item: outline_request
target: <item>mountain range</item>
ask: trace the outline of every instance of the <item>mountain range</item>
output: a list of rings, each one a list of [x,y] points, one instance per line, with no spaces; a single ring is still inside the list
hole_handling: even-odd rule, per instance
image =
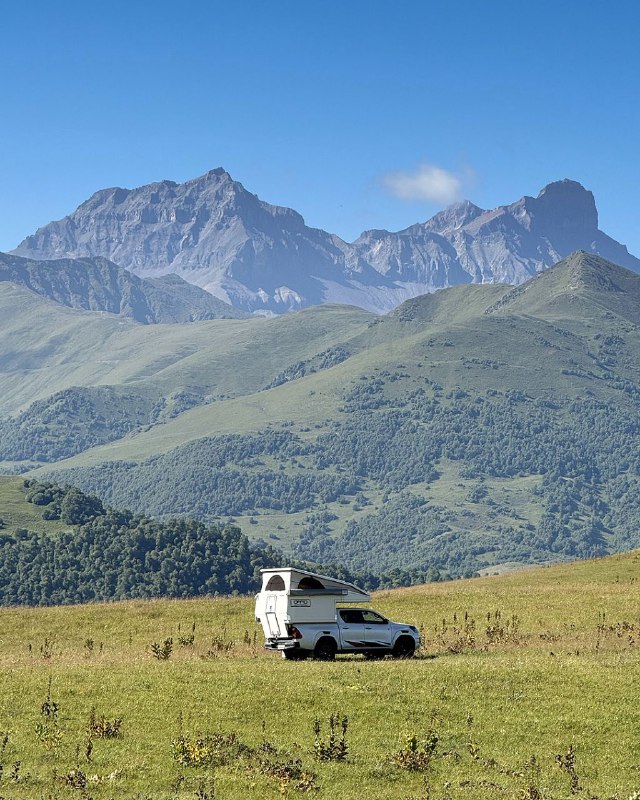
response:
[[[401,232],[367,231],[351,243],[307,225],[297,212],[263,203],[220,169],[180,185],[167,181],[133,190],[111,189],[99,192],[64,220],[43,227],[11,254],[0,254],[0,469],[78,486],[116,507],[165,518],[175,515],[239,522],[254,542],[275,545],[287,555],[402,581],[440,575],[457,576],[522,564],[596,555],[640,545],[640,509],[640,261],[599,229],[594,196],[575,181],[548,184],[539,194],[487,212],[465,201]]]
[[[467,201],[452,206],[427,221],[398,232],[370,229],[349,244],[336,235],[306,225],[302,216],[294,210],[268,204],[244,188],[221,167],[181,184],[166,180],[134,189],[112,188],[98,191],[65,219],[47,224],[22,242],[12,254],[33,260],[104,258],[153,283],[155,295],[167,289],[166,282],[158,286],[157,279],[172,273],[240,310],[257,314],[273,315],[325,303],[351,304],[378,313],[386,313],[408,298],[466,283],[522,283],[578,249],[590,252],[635,271],[640,271],[640,260],[600,230],[594,196],[576,181],[562,180],[545,186],[536,198],[526,196],[511,204],[486,211]],[[209,311],[185,311],[183,305],[175,318],[200,318]],[[145,310],[132,313],[135,319],[158,316]],[[128,314],[132,305],[126,289],[124,303]],[[116,299],[108,310],[118,309]],[[95,267],[104,272],[104,261]],[[170,289],[176,290],[174,277]]]

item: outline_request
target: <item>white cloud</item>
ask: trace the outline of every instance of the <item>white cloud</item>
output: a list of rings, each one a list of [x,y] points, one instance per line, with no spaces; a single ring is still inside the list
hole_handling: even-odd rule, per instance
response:
[[[462,198],[462,180],[457,175],[439,167],[424,163],[412,172],[396,172],[387,174],[383,180],[385,186],[390,193],[403,200],[424,200],[448,205]]]

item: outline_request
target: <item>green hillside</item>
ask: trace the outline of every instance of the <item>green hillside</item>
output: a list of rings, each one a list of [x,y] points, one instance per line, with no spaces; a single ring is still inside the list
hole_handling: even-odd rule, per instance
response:
[[[0,732],[1,794],[9,799],[30,800],[35,797],[158,800],[202,798],[338,797],[354,800],[365,792],[372,800],[521,798],[626,800],[639,790],[638,757],[640,734],[634,689],[640,679],[639,554],[631,553],[602,560],[525,571],[509,575],[377,593],[372,605],[391,618],[420,626],[425,646],[414,660],[370,662],[343,656],[334,663],[288,662],[264,652],[251,598],[116,603],[42,609],[2,609]],[[331,714],[338,718],[338,741],[346,717],[346,759],[337,748],[327,750]],[[314,747],[316,719],[320,725],[319,747]]]
[[[25,287],[44,298],[62,306],[93,311],[106,311],[147,324],[161,323],[187,323],[192,321],[222,318],[235,319],[243,318],[247,315],[174,274],[152,279],[143,279],[99,256],[75,259],[34,260],[0,252],[0,282],[8,282]]]
[[[100,495],[112,505],[161,516],[179,513],[238,522],[254,541],[269,542],[300,558],[345,564],[351,570],[386,574],[395,569],[431,570],[434,578],[615,552],[640,545],[639,465],[640,337],[635,322],[640,302],[640,278],[596,257],[578,253],[521,287],[463,286],[411,300],[386,317],[353,317],[348,309],[322,309],[260,323],[278,332],[280,371],[256,393],[245,384],[245,393],[191,408],[152,427],[40,470]],[[316,356],[281,363],[290,337],[319,326],[327,314],[344,316],[343,338],[332,325],[333,344],[316,342]],[[244,362],[238,361],[234,371],[244,372]]]
[[[222,397],[258,391],[273,381],[284,368],[297,361],[307,360],[365,328],[372,315],[359,309],[336,306],[310,310],[280,319],[216,320],[185,324],[141,325],[116,315],[69,309],[47,301],[26,289],[7,282],[0,282],[0,314],[2,333],[0,340],[0,372],[3,388],[0,398],[0,412],[11,415],[27,409],[32,402],[73,387],[125,387],[129,391],[158,400],[182,390],[198,394],[198,402],[208,402]]]
[[[26,502],[23,480],[15,477],[0,476],[0,517],[2,521],[2,527],[0,531],[0,536],[12,534],[21,529],[37,533],[45,533],[51,536],[55,536],[69,527],[58,520],[44,520],[42,516],[42,508]]]
[[[597,256],[583,252],[578,252],[563,260],[560,268],[545,271],[534,280],[513,289],[505,295],[491,308],[490,313],[516,313],[551,319],[569,320],[575,317],[576,322],[588,325],[598,322],[603,317],[610,319],[612,314],[635,325],[640,324],[640,276],[636,273],[621,268]]]
[[[343,563],[351,570],[386,574],[397,568],[446,577],[614,552],[640,545],[638,409],[640,401],[640,278],[597,257],[579,252],[521,287],[465,285],[409,301],[384,318],[346,307],[322,307],[274,319],[222,320],[181,325],[144,326],[56,307],[18,293],[5,298],[7,313],[0,357],[6,417],[0,421],[0,457],[7,472],[31,469],[98,494],[110,505],[156,516],[193,515],[205,521],[238,523],[255,542],[272,544],[299,558]],[[22,301],[38,306],[20,313]]]

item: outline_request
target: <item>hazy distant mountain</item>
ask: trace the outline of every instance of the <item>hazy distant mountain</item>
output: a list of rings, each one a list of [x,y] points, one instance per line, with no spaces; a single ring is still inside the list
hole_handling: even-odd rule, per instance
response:
[[[261,201],[219,168],[180,185],[167,180],[131,190],[116,188],[99,191],[64,220],[50,223],[23,241],[14,253],[36,259],[102,256],[139,275],[152,276],[174,273],[239,308],[257,313],[277,313],[325,302],[347,303],[384,313],[410,297],[463,283],[521,283],[580,248],[636,271],[640,271],[640,260],[629,254],[625,247],[598,230],[598,217],[593,194],[574,181],[565,180],[550,184],[536,198],[524,197],[513,204],[486,211],[467,201],[448,208],[431,219],[395,233],[382,230],[365,231],[353,244],[306,224],[297,212]]]
[[[179,323],[218,318],[238,318],[244,316],[242,312],[175,275],[162,276],[155,279],[142,279],[102,257],[40,261],[0,253],[0,281],[7,281],[24,286],[46,298],[72,308],[115,313],[145,323]]]

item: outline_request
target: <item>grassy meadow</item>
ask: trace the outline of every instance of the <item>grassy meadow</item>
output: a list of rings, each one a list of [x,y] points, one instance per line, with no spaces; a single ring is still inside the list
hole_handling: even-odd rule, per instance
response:
[[[261,630],[254,623],[252,598],[138,602],[0,611],[0,796],[9,800],[44,798],[216,798],[325,797],[417,800],[421,798],[628,798],[640,789],[640,713],[636,699],[640,682],[640,554],[632,553],[600,560],[518,572],[506,575],[377,593],[373,606],[395,619],[421,626],[425,645],[415,660],[368,662],[359,657],[340,657],[335,663],[287,662],[263,651]],[[337,716],[336,740],[329,742],[329,716]],[[339,746],[346,717],[346,749]]]

